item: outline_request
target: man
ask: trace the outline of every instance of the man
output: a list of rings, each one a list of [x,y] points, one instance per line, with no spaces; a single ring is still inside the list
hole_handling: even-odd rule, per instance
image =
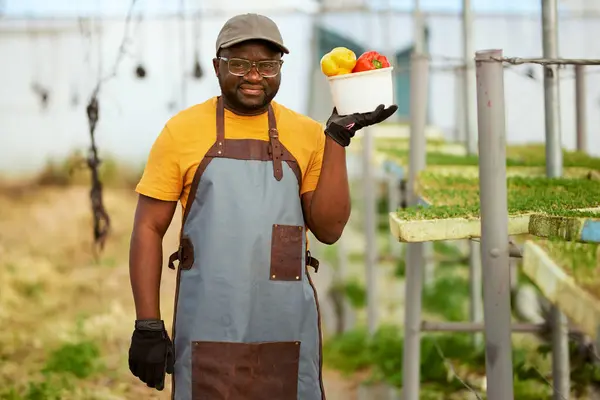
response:
[[[310,230],[320,242],[332,244],[340,237],[350,214],[350,199],[344,150],[358,129],[384,121],[397,110],[397,105],[384,109],[383,105],[373,112],[340,117],[334,110],[324,131],[320,124],[273,101],[280,87],[282,55],[289,53],[274,22],[261,15],[245,14],[234,17],[225,23],[217,38],[214,68],[221,90],[221,95],[185,110],[169,120],[153,146],[142,178],[137,187],[139,197],[131,241],[130,273],[137,318],[129,352],[129,363],[132,373],[149,386],[163,390],[165,373],[173,374],[172,399],[236,399],[313,400],[325,398],[321,376],[321,335],[317,297],[307,269],[318,265],[307,250],[306,231]],[[159,303],[163,237],[173,216],[178,200],[184,209],[179,250],[170,257],[169,266],[174,269],[173,261],[179,261],[172,338],[172,343],[161,318]]]

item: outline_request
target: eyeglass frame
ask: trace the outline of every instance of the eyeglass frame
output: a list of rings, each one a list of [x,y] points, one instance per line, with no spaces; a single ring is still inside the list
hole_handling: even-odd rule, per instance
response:
[[[244,76],[249,73],[252,69],[256,67],[257,72],[264,78],[270,78],[275,77],[280,74],[282,66],[284,62],[283,60],[267,60],[253,61],[237,57],[230,58],[219,56],[215,59],[221,60],[227,63],[229,73],[235,76]],[[263,74],[258,70],[258,65],[263,62],[277,62],[279,65],[279,71],[275,75],[271,75],[267,76]],[[232,60],[239,60],[244,61],[250,63],[250,69],[245,73],[241,75],[233,73],[230,68],[229,63]]]

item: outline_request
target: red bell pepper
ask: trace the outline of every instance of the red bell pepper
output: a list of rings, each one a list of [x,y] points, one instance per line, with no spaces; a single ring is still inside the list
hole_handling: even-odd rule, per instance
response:
[[[353,73],[378,69],[390,67],[390,64],[386,57],[382,55],[375,51],[369,51],[364,53],[358,58],[355,66],[352,71]]]

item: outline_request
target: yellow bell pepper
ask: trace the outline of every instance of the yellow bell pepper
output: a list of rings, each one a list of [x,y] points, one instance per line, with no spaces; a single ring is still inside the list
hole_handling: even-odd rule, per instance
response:
[[[327,77],[351,73],[356,64],[357,60],[355,53],[351,50],[344,47],[337,47],[332,50],[323,56],[320,63],[322,71]]]

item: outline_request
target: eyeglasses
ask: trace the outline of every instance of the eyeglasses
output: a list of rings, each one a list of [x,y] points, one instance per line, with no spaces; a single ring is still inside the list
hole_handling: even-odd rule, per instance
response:
[[[228,69],[231,74],[237,76],[245,76],[255,66],[260,76],[268,78],[273,77],[278,75],[284,60],[268,60],[256,61],[258,62],[237,58],[218,57],[218,59],[222,60],[228,63]]]

